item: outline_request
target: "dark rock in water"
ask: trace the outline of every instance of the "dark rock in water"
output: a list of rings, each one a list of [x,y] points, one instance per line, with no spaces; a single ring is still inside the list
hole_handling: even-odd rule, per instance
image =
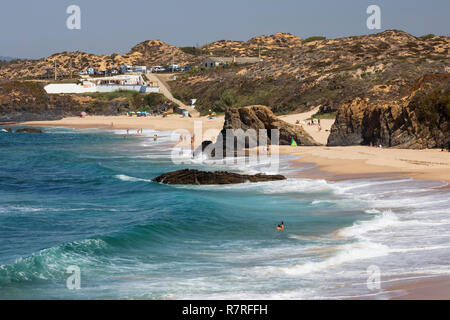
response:
[[[41,133],[43,132],[39,129],[31,128],[22,128],[24,129],[20,129],[16,130],[16,133]]]
[[[279,175],[266,175],[262,174],[250,175],[245,175],[221,171],[215,172],[209,172],[187,169],[166,173],[155,178],[152,181],[165,184],[170,184],[179,185],[183,184],[192,185],[211,185],[232,184],[236,184],[250,182],[260,182],[286,180],[286,177]]]
[[[201,145],[202,152],[206,150],[205,149],[210,145],[214,143],[213,142],[208,140],[202,142],[202,147]]]

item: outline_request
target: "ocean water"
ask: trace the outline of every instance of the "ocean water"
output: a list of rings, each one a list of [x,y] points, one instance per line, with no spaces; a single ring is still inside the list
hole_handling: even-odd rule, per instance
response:
[[[150,180],[163,172],[189,167],[207,170],[222,169],[252,173],[265,170],[259,165],[219,165],[183,156],[184,164],[173,163],[171,155],[175,139],[169,132],[158,132],[159,139],[156,144],[152,138],[154,131],[147,130],[143,136],[134,135],[124,140],[122,131],[77,130],[58,128],[43,128],[44,134],[12,134],[0,132],[0,299],[318,299],[364,297],[387,298],[390,293],[385,289],[401,280],[450,274],[450,190],[445,182],[407,179],[359,179],[335,182],[293,178],[289,157],[280,158],[280,172],[291,177],[285,181],[227,186],[167,186],[154,183]],[[69,290],[66,284],[70,265],[80,268],[81,290]],[[380,271],[381,287],[370,290],[367,286],[367,280],[374,265]],[[275,226],[282,220],[287,224],[284,232],[275,232]]]

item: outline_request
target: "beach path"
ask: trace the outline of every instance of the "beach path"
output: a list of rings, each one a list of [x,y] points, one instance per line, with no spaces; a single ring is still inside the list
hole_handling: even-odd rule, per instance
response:
[[[196,110],[190,106],[186,105],[182,102],[174,97],[170,91],[168,87],[167,83],[161,76],[151,73],[147,73],[146,75],[148,79],[152,82],[157,82],[160,88],[160,93],[161,93],[168,99],[178,105],[181,109],[186,110],[188,110],[192,117],[199,117],[200,113]]]
[[[331,127],[335,121],[335,119],[320,119],[321,125],[321,129],[319,132],[319,125],[314,125],[308,126],[306,123],[308,119],[310,119],[313,115],[319,111],[319,106],[307,112],[295,114],[292,114],[281,116],[279,118],[291,124],[296,125],[296,121],[298,120],[305,131],[317,142],[321,144],[326,145],[330,132]]]

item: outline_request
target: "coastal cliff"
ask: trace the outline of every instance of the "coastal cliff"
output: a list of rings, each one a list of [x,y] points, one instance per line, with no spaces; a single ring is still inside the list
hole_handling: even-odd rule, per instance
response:
[[[328,141],[328,146],[359,145],[381,145],[387,147],[412,148],[418,149],[448,147],[450,143],[450,75],[448,73],[426,75],[417,80],[406,95],[398,99],[387,101],[374,100],[367,98],[356,98],[342,105],[337,112],[335,123],[332,127]]]

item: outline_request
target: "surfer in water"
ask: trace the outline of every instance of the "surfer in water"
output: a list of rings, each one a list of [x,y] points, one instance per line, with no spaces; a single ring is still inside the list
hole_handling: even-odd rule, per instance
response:
[[[276,228],[277,231],[283,231],[284,229],[284,223],[285,222],[281,221]]]

